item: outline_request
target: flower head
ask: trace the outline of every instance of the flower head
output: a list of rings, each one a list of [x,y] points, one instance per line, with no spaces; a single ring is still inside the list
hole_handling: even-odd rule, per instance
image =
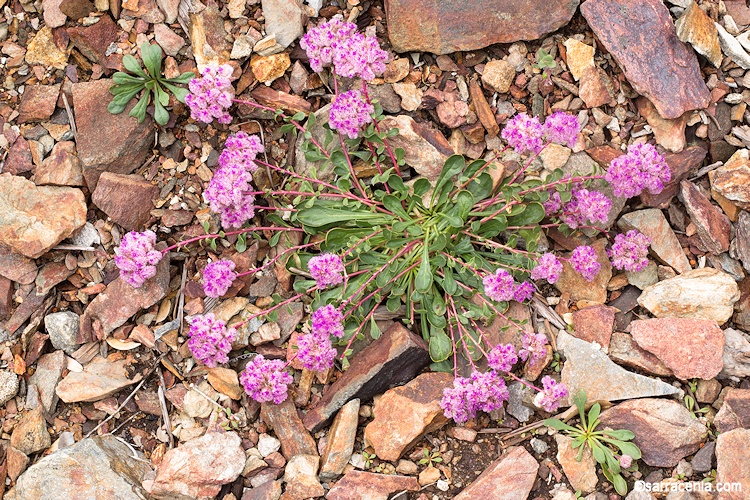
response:
[[[229,64],[206,66],[199,77],[191,79],[189,83],[189,92],[185,98],[185,103],[191,109],[191,118],[206,123],[211,123],[216,118],[219,123],[226,124],[230,123],[232,118],[227,111],[231,106],[234,95],[234,90],[231,84],[231,77],[234,69]]]
[[[329,304],[319,308],[313,312],[311,320],[312,324],[312,332],[317,335],[324,337],[329,337],[332,335],[336,337],[341,337],[344,335],[343,316],[341,312],[331,304]]]
[[[154,248],[156,241],[156,233],[148,230],[141,233],[132,231],[125,234],[119,247],[115,248],[115,264],[120,270],[120,275],[124,281],[135,288],[141,287],[144,282],[156,275],[156,266],[162,258],[163,254]]]
[[[453,387],[444,389],[443,396],[440,403],[446,417],[451,418],[457,423],[462,423],[476,416],[477,411],[490,412],[501,407],[503,402],[508,400],[509,393],[504,380],[493,371],[483,373],[473,372],[469,378],[455,377]]]
[[[258,402],[267,402],[272,401],[276,404],[279,404],[286,400],[288,393],[288,385],[293,382],[293,378],[289,373],[284,370],[286,364],[280,360],[267,360],[261,355],[256,355],[247,365],[245,369],[240,376],[240,381],[248,395]]]
[[[531,275],[532,280],[546,279],[549,283],[554,284],[559,278],[563,270],[562,264],[554,254],[548,252],[544,254],[539,258],[537,266],[532,270]]]
[[[456,377],[451,388],[445,388],[443,394],[440,405],[443,410],[446,417],[451,418],[457,423],[462,423],[467,421],[476,415],[476,410],[473,404],[470,403],[467,398],[471,382],[468,378]]]
[[[487,356],[488,365],[491,369],[503,372],[510,372],[514,364],[518,361],[518,357],[515,348],[512,344],[498,344],[490,350]]]
[[[221,363],[225,363],[229,360],[227,355],[231,350],[232,342],[237,338],[237,331],[233,328],[227,328],[225,322],[216,318],[212,312],[202,316],[198,315],[193,318],[190,325],[188,345],[194,357],[208,367],[212,368]]]
[[[520,358],[525,361],[528,360],[529,366],[533,366],[545,358],[547,354],[546,346],[548,343],[547,337],[543,334],[539,333],[537,334],[530,332],[525,332],[522,341],[522,348],[519,352]]]
[[[374,107],[366,101],[361,91],[357,90],[351,90],[340,94],[333,100],[330,111],[329,122],[330,127],[352,139],[356,139],[359,135],[365,125],[372,122],[372,117],[371,115],[374,111]]]
[[[520,113],[509,120],[502,132],[501,136],[517,153],[521,154],[527,151],[537,154],[541,151],[544,145],[543,140],[543,136],[544,132],[542,126],[537,117],[532,117],[524,113]]]
[[[533,295],[534,289],[534,285],[529,282],[523,282],[518,284],[514,287],[513,294],[513,300],[520,302],[524,302],[530,299]]]
[[[543,391],[538,393],[534,399],[534,404],[542,408],[547,412],[551,413],[558,409],[563,399],[568,396],[568,388],[562,383],[558,383],[548,375],[542,378]]]
[[[547,117],[543,126],[543,133],[547,141],[567,146],[571,148],[576,144],[577,137],[581,130],[581,126],[576,116],[560,111]]]
[[[223,296],[231,286],[237,275],[233,272],[235,268],[235,263],[230,260],[219,260],[206,265],[203,274],[203,288],[206,296],[217,298]]]
[[[297,357],[305,369],[322,372],[327,370],[333,366],[333,362],[336,356],[337,352],[333,347],[329,336],[312,333],[308,333],[299,336],[297,340]]]
[[[627,469],[632,466],[633,458],[631,455],[623,454],[618,459],[620,467],[623,469]]]
[[[333,63],[336,74],[346,78],[359,77],[366,81],[370,81],[385,71],[388,54],[381,49],[376,37],[372,36],[366,36],[360,33],[356,33],[333,43]]]
[[[582,275],[585,280],[590,282],[594,280],[601,269],[601,265],[598,261],[598,257],[593,247],[587,246],[579,246],[573,250],[570,259],[570,263],[575,270]]]
[[[235,166],[239,166],[252,173],[256,171],[258,167],[254,160],[258,154],[264,151],[263,145],[260,139],[255,135],[249,135],[244,132],[240,131],[228,137],[224,144],[224,148],[218,160],[218,164],[222,167],[229,165]]]
[[[550,195],[549,199],[542,203],[543,207],[545,211],[545,215],[549,216],[554,214],[560,211],[563,205],[560,195],[557,191],[553,191]]]
[[[563,208],[563,213],[559,218],[572,229],[574,229],[589,222],[593,223],[598,222],[606,223],[612,206],[611,200],[601,192],[584,189],[577,189],[572,191],[572,198]]]
[[[648,189],[652,194],[660,194],[665,184],[671,180],[671,172],[662,155],[650,144],[631,144],[627,149],[627,154],[619,156],[612,161],[604,178],[612,185],[615,196],[626,197],[638,196],[644,189]]]
[[[252,178],[251,174],[243,165],[228,163],[217,170],[214,175],[204,193],[206,199],[209,203],[212,211],[221,215],[223,227],[240,227],[248,220],[254,216],[254,196],[246,194],[250,189]]]
[[[345,269],[341,258],[335,254],[326,253],[311,258],[308,263],[308,269],[319,288],[323,288],[336,285],[343,283],[343,276]]]
[[[495,273],[484,277],[483,282],[485,295],[491,299],[498,302],[507,301],[513,299],[515,288],[515,282],[513,277],[508,272],[503,269],[497,269]]]
[[[645,235],[635,230],[631,230],[624,234],[619,234],[615,236],[615,241],[608,252],[612,265],[617,269],[635,272],[643,270],[648,264],[648,250],[651,240]]]
[[[340,16],[334,16],[331,20],[309,30],[300,40],[300,47],[304,49],[308,57],[311,68],[316,72],[320,72],[324,67],[333,64],[334,45],[348,38],[357,32],[357,27],[354,23],[344,22]]]

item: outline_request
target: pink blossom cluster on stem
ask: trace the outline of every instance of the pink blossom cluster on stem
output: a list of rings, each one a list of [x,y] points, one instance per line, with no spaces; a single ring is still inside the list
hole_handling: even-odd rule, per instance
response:
[[[139,288],[149,279],[156,275],[156,266],[163,257],[162,252],[155,250],[156,234],[152,231],[148,230],[143,232],[132,231],[125,234],[122,239],[120,246],[115,248],[115,265],[119,268],[121,278],[134,288]]]
[[[206,123],[212,123],[215,118],[221,124],[231,124],[232,118],[228,111],[234,98],[234,89],[231,84],[231,77],[234,70],[230,64],[208,65],[200,72],[200,77],[191,79],[188,85],[189,91],[185,98],[185,103],[189,108],[193,119]]]

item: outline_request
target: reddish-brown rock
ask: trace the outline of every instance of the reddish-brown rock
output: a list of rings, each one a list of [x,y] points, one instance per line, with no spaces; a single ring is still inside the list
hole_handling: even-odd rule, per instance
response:
[[[112,81],[104,79],[91,82],[73,84],[72,89],[78,133],[77,138],[78,155],[83,163],[85,181],[92,193],[102,172],[107,171],[123,174],[129,174],[143,164],[153,142],[153,120],[147,115],[145,120],[139,124],[137,119],[128,115],[136,101],[132,101],[122,114],[114,115],[106,111],[111,98],[109,91]]]
[[[678,153],[668,153],[664,156],[666,162],[670,169],[671,173],[670,181],[666,184],[661,192],[657,194],[653,194],[646,190],[640,195],[640,199],[646,206],[658,208],[667,208],[673,198],[678,192],[680,182],[686,178],[691,172],[702,164],[706,156],[707,152],[704,148],[697,146],[692,146]]]
[[[505,43],[521,40],[535,40],[558,29],[569,21],[578,7],[579,0],[473,0],[457,3],[445,2],[438,0],[387,0],[385,4],[389,37],[396,52],[424,51],[439,54],[478,49],[497,43]]]
[[[675,119],[664,119],[658,112],[653,104],[643,96],[635,100],[638,111],[642,117],[646,119],[654,134],[657,144],[670,151],[675,152],[680,152],[685,148],[686,142],[685,131],[687,116],[685,115]]]
[[[296,455],[317,455],[318,451],[314,440],[304,425],[291,398],[287,399],[279,405],[268,403],[262,403],[260,415],[263,421],[270,426],[281,443],[282,453],[287,460]]]
[[[377,456],[382,460],[395,461],[413,444],[425,434],[441,428],[448,422],[440,405],[444,389],[452,387],[453,377],[450,373],[424,373],[404,386],[392,388],[383,394],[374,408],[374,420],[365,427],[365,441],[373,447]]]
[[[722,433],[738,428],[750,429],[750,390],[730,388],[724,397],[723,403],[714,420],[714,424],[717,430]]]
[[[27,86],[22,96],[18,111],[19,112],[18,123],[24,123],[35,122],[49,119],[54,112],[61,85],[37,85]]]
[[[338,409],[352,399],[358,398],[363,401],[367,401],[375,395],[383,392],[391,387],[402,384],[413,379],[430,361],[427,346],[421,338],[416,336],[401,324],[397,323],[386,331],[376,340],[353,358],[349,367],[324,393],[320,401],[308,411],[303,420],[307,429],[316,432],[329,423]]]
[[[656,209],[646,209],[627,213],[618,220],[618,226],[623,232],[635,229],[652,239],[650,249],[664,262],[672,267],[679,273],[684,273],[691,270],[690,262],[685,255],[677,238],[663,213]]]
[[[70,19],[75,21],[88,16],[92,12],[96,11],[94,4],[89,0],[61,0],[59,7],[60,11]]]
[[[534,484],[539,466],[533,456],[521,446],[509,448],[504,455],[494,462],[472,483],[456,496],[454,500],[472,500],[480,498],[489,499],[520,500],[526,500]]]
[[[568,261],[563,261],[563,272],[560,278],[555,285],[561,292],[569,292],[571,300],[575,301],[582,300],[587,300],[602,304],[606,301],[607,295],[606,286],[612,276],[612,266],[607,256],[605,247],[607,243],[603,238],[590,245],[596,250],[601,269],[593,281],[590,282],[584,279],[581,274],[574,270]]]
[[[710,103],[710,94],[702,77],[696,55],[689,47],[677,38],[676,30],[668,9],[661,0],[644,0],[637,2],[626,0],[588,0],[581,5],[581,12],[602,44],[617,60],[634,89],[651,100],[663,118],[672,119],[680,118],[686,111],[705,108]]]
[[[34,261],[18,253],[13,251],[10,247],[0,244],[0,276],[3,276],[13,281],[23,284],[29,284],[34,282],[37,272],[37,267]]]
[[[574,335],[578,338],[591,342],[596,342],[604,348],[608,349],[613,331],[615,315],[615,309],[611,307],[603,305],[596,305],[577,310],[573,314],[573,323],[575,330]]]
[[[684,204],[690,218],[695,226],[702,243],[713,254],[721,254],[729,249],[731,225],[729,218],[717,207],[712,204],[706,196],[702,194],[694,184],[686,180],[681,182],[681,192]]]
[[[20,136],[15,140],[8,153],[2,171],[9,174],[15,175],[27,172],[33,171],[34,167],[33,158],[28,141],[24,137]]]
[[[750,210],[750,151],[743,149],[737,151],[724,165],[713,171],[709,175],[712,189],[735,205],[746,210]]]
[[[713,320],[689,318],[653,318],[655,319],[638,320],[631,322],[631,332],[633,339],[639,346],[655,355],[672,371],[675,377],[684,380],[693,378],[712,379],[721,372],[723,365],[722,358],[726,336]]]
[[[672,372],[655,356],[649,352],[639,347],[633,340],[630,334],[619,332],[614,332],[611,337],[609,349],[609,357],[619,364],[659,376],[668,377],[672,376]]]
[[[490,137],[493,137],[499,134],[499,126],[496,119],[482,90],[476,80],[471,80],[469,84],[469,89],[474,109],[482,125]]]
[[[99,64],[106,69],[112,65],[109,61],[110,57],[106,55],[107,51],[111,44],[117,41],[119,29],[110,16],[106,14],[101,16],[99,22],[90,26],[82,27],[69,28],[67,32],[73,45],[85,56],[92,62]],[[105,106],[110,102],[107,99]],[[76,122],[78,118],[76,114]]]
[[[728,432],[719,434],[717,439],[716,450],[717,465],[716,470],[716,484],[732,485],[732,490],[719,492],[717,500],[745,500],[750,489],[750,462],[747,451],[750,447],[750,429],[735,429]]]
[[[606,105],[613,106],[617,103],[614,97],[614,88],[610,79],[602,69],[595,66],[584,70],[580,80],[579,91],[579,96],[584,102],[588,108],[594,108]]]
[[[326,498],[330,500],[387,500],[391,494],[405,490],[410,491],[419,491],[419,483],[415,477],[371,473],[353,470],[348,473],[331,488]]]
[[[396,136],[389,139],[390,147],[395,148],[402,148],[405,153],[406,164],[412,167],[421,175],[431,180],[437,179],[447,158],[454,153],[450,145],[441,132],[425,124],[418,123],[407,115],[389,116],[381,121],[382,130],[388,130],[396,127],[400,133]]]
[[[0,276],[0,319],[6,319],[10,314],[13,307],[13,282],[6,277]]]
[[[34,180],[35,184],[42,185],[83,186],[83,169],[81,160],[77,157],[75,143],[72,141],[61,141],[54,145],[50,154],[36,170]]]
[[[104,212],[115,222],[127,230],[141,230],[151,218],[150,211],[154,207],[153,200],[157,198],[159,193],[159,188],[139,175],[126,175],[109,172],[104,172],[100,177],[95,190],[92,195],[92,202]]]

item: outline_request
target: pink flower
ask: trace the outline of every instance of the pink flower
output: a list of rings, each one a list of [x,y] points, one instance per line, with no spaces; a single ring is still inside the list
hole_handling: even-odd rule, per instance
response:
[[[671,172],[662,155],[650,144],[631,144],[627,149],[627,154],[619,156],[612,161],[604,178],[612,185],[615,196],[626,197],[638,196],[645,188],[654,194],[659,194],[671,178]]]
[[[525,361],[528,360],[529,366],[533,366],[545,358],[547,354],[546,346],[548,342],[547,338],[544,334],[538,333],[525,332],[522,341],[522,348],[519,352],[520,358]]]
[[[358,90],[351,90],[336,96],[332,103],[330,111],[329,122],[330,127],[335,130],[351,139],[356,139],[366,124],[371,123],[372,119],[371,115],[374,111],[374,107],[366,101],[363,94]]]
[[[248,220],[254,216],[254,195],[245,194],[250,191],[252,176],[244,165],[228,163],[217,170],[214,175],[204,193],[206,199],[209,203],[212,211],[221,215],[223,226],[239,228]]]
[[[622,469],[627,469],[632,466],[633,458],[629,455],[628,455],[624,454],[619,457],[619,464]]]
[[[598,257],[594,248],[587,246],[579,246],[573,250],[570,258],[570,262],[572,266],[585,280],[590,282],[594,280],[601,269],[601,265],[598,261]]]
[[[575,145],[579,132],[580,134],[581,127],[576,116],[561,111],[554,113],[546,118],[543,128],[543,133],[547,141],[567,146],[571,148]]]
[[[529,116],[525,113],[520,113],[509,120],[502,132],[501,136],[517,153],[522,154],[527,151],[537,154],[541,151],[544,145],[543,140],[543,136],[544,132],[538,118]]]
[[[256,171],[258,167],[254,160],[258,154],[264,151],[263,144],[256,134],[251,136],[241,131],[228,137],[225,142],[223,151],[219,157],[218,162],[219,166],[222,167],[229,165],[241,167],[251,173]]]
[[[280,360],[267,360],[261,355],[256,355],[247,365],[245,369],[240,375],[240,381],[248,395],[255,400],[262,403],[272,401],[276,404],[279,404],[286,400],[288,393],[288,385],[293,382],[293,378],[289,373],[285,371],[286,364]]]
[[[220,260],[206,265],[203,274],[203,288],[206,296],[217,298],[223,296],[231,286],[237,275],[233,272],[235,268],[235,263],[230,260]]]
[[[568,388],[563,384],[557,382],[549,376],[542,377],[543,391],[538,393],[534,399],[534,403],[545,410],[546,412],[551,413],[557,410],[562,402],[568,395]]]
[[[615,236],[615,241],[608,252],[612,265],[617,269],[635,272],[643,270],[648,264],[648,251],[651,239],[636,230],[631,230],[624,234],[619,234]]]
[[[233,71],[232,66],[225,64],[219,66],[211,65],[204,68],[199,78],[195,78],[190,81],[188,86],[190,91],[185,98],[185,103],[191,109],[191,118],[206,123],[211,123],[216,118],[219,123],[226,124],[230,123],[232,119],[227,110],[231,107],[234,96],[234,90],[231,84],[231,78]]]
[[[226,363],[228,360],[228,354],[231,350],[232,342],[236,339],[237,333],[234,328],[227,328],[225,322],[217,319],[212,312],[202,316],[195,316],[191,321],[190,325],[188,345],[195,359],[196,359],[211,369],[221,363]]]
[[[312,315],[311,321],[313,333],[322,337],[331,337],[329,336],[341,337],[344,335],[343,316],[339,310],[332,305],[329,304],[317,309]]]
[[[533,295],[534,289],[534,285],[529,282],[523,282],[516,285],[513,292],[513,300],[520,302],[524,302],[530,299]]]
[[[338,255],[326,253],[311,258],[308,263],[308,269],[318,287],[323,288],[336,285],[343,283],[343,276],[345,269],[342,260]]]
[[[141,287],[145,281],[156,275],[156,266],[164,255],[154,248],[156,241],[156,233],[148,230],[141,233],[130,231],[123,236],[120,246],[115,249],[115,264],[120,270],[120,275],[124,281],[135,288]]]
[[[590,191],[586,189],[577,189],[572,191],[572,198],[563,208],[563,213],[560,217],[561,221],[568,225],[571,229],[575,229],[588,222],[593,223],[599,222],[606,223],[612,206],[611,200],[605,195],[597,191]]]
[[[549,283],[554,284],[559,278],[563,270],[563,266],[554,254],[550,253],[545,253],[539,258],[537,266],[532,270],[531,275],[532,280],[546,279]]]
[[[332,367],[337,352],[333,347],[329,335],[321,335],[313,333],[308,333],[299,336],[297,340],[297,357],[305,369],[323,372]]]
[[[499,302],[508,301],[513,299],[515,288],[515,282],[513,277],[508,272],[503,269],[497,269],[495,273],[484,277],[483,282],[485,295],[492,300]]]
[[[388,54],[381,49],[376,37],[367,37],[357,32],[348,37],[333,43],[333,62],[335,72],[342,77],[351,78],[357,76],[366,81],[370,81],[385,71]]]
[[[444,389],[443,396],[440,403],[446,417],[451,418],[457,423],[462,423],[476,416],[477,411],[490,412],[501,407],[504,401],[508,401],[509,393],[504,380],[493,371],[483,373],[473,372],[469,378],[455,377],[453,387]]]
[[[512,344],[497,344],[487,355],[487,359],[488,365],[491,369],[503,372],[510,372],[514,364],[519,360],[515,349]]]
[[[306,51],[311,68],[316,72],[320,72],[324,67],[332,64],[335,49],[334,45],[343,40],[347,39],[357,31],[357,27],[354,23],[343,22],[340,16],[335,16],[329,21],[324,23],[319,26],[309,30],[300,40],[300,47]]]

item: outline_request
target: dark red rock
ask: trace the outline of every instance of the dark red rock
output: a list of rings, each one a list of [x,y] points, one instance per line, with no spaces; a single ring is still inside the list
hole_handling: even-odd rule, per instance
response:
[[[722,433],[738,428],[750,429],[750,390],[746,389],[738,389],[730,388],[726,394],[722,405],[715,417],[714,424],[717,430]]]
[[[34,184],[41,185],[83,186],[83,169],[81,160],[77,157],[75,143],[72,141],[63,141],[55,144],[49,156],[43,160],[42,164],[35,170]]]
[[[68,269],[64,261],[60,262],[50,262],[44,265],[40,270],[35,280],[35,284],[37,288],[37,292],[46,294],[55,286],[70,277],[75,271]]]
[[[153,142],[153,120],[147,115],[145,120],[139,124],[137,119],[127,115],[137,101],[132,100],[123,113],[114,116],[106,110],[111,98],[109,89],[112,84],[111,80],[104,79],[91,82],[73,84],[72,91],[78,132],[77,141],[78,154],[83,164],[83,174],[90,191],[94,191],[101,172],[108,171],[127,175],[143,164]]]
[[[95,190],[92,195],[92,202],[104,212],[116,223],[128,230],[141,230],[151,218],[150,211],[154,208],[153,201],[159,194],[159,188],[139,175],[126,175],[109,172],[104,172],[100,177]]]
[[[728,432],[719,434],[716,441],[716,484],[731,485],[731,491],[727,488],[716,497],[720,500],[745,500],[750,489],[750,462],[747,451],[750,447],[750,429],[735,429]]]
[[[583,340],[590,342],[595,342],[607,349],[609,346],[613,330],[615,315],[615,309],[604,305],[595,305],[578,310],[572,313],[575,331],[573,335]]]
[[[89,0],[62,0],[59,7],[60,11],[66,15],[69,18],[74,21],[88,16],[92,12],[96,11],[94,4]]]
[[[412,380],[430,361],[427,345],[419,338],[398,322],[351,360],[350,366],[324,393],[320,401],[308,411],[303,420],[307,429],[316,432],[328,424],[339,409],[350,400],[356,398],[366,401],[392,387]]]
[[[420,487],[416,477],[381,474],[351,470],[331,488],[326,497],[329,500],[360,500],[365,498],[374,500],[387,499],[390,495],[402,491],[418,491]]]
[[[664,208],[668,207],[672,200],[677,194],[679,190],[679,184],[692,172],[702,164],[708,151],[698,146],[694,146],[686,149],[679,153],[668,153],[664,155],[666,163],[670,168],[671,174],[671,178],[662,191],[658,194],[653,194],[646,190],[640,195],[640,199],[646,206],[658,208]]]
[[[10,318],[4,325],[5,330],[12,334],[34,314],[43,304],[47,295],[46,293],[42,294],[38,293],[34,288],[24,298],[22,303],[17,307]]]
[[[717,207],[712,204],[707,197],[703,195],[693,183],[686,180],[681,183],[681,191],[683,202],[690,217],[695,226],[702,243],[711,253],[718,254],[725,252],[729,249],[731,225],[729,218]]]
[[[108,14],[104,14],[96,24],[86,27],[69,28],[67,32],[73,45],[85,56],[92,62],[99,64],[105,68],[109,67],[109,62],[106,53],[111,44],[117,41],[119,29],[112,19]]]
[[[9,151],[2,171],[15,175],[26,172],[29,172],[34,170],[33,160],[30,148],[27,140],[20,135],[13,144]]]
[[[661,0],[644,0],[637,2],[626,0],[588,0],[581,5],[581,12],[602,44],[617,60],[634,89],[651,100],[661,115],[668,119],[678,118],[688,111],[707,107],[710,101],[710,94],[701,75],[697,58],[693,50],[677,38],[675,27],[667,8]],[[541,13],[549,10],[542,7]]]
[[[597,67],[588,67],[583,73],[580,80],[579,91],[579,96],[584,102],[588,108],[594,108],[606,105],[613,106],[616,104],[613,83],[603,70]]]
[[[167,210],[164,214],[161,219],[162,224],[167,227],[183,226],[189,224],[192,220],[194,215],[193,212],[185,210]]]
[[[614,361],[621,365],[628,367],[633,368],[652,374],[665,377],[671,377],[672,373],[658,358],[651,353],[639,347],[633,340],[631,334],[620,332],[614,332],[611,337],[608,356]]]
[[[396,52],[424,51],[439,54],[478,49],[497,43],[507,43],[519,40],[534,40],[554,31],[568,23],[578,7],[579,0],[471,0],[463,2],[446,2],[438,0],[385,0],[389,37]]]
[[[19,112],[18,123],[24,123],[35,122],[49,119],[54,113],[61,85],[37,85],[27,86],[22,96],[18,111]]]
[[[284,402],[278,405],[270,403],[262,403],[260,414],[263,421],[270,426],[281,443],[282,454],[288,460],[297,455],[317,455],[318,453],[315,441],[305,427],[291,398],[287,398]]]
[[[13,281],[23,284],[28,284],[33,283],[37,273],[37,267],[33,260],[13,251],[10,247],[0,244],[0,276],[3,276]]]
[[[0,276],[0,319],[4,319],[7,318],[11,311],[13,306],[13,282],[7,278]]]

